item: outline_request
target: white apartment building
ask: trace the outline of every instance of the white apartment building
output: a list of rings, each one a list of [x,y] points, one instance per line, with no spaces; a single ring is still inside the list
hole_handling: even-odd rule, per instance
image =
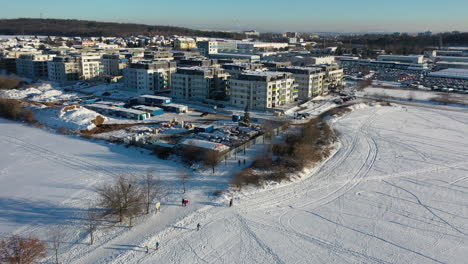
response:
[[[210,99],[221,100],[226,97],[229,85],[229,74],[225,73],[223,69],[215,67],[183,67],[178,69],[176,73],[172,74],[171,96],[180,99],[192,99],[197,100]]]
[[[280,107],[297,100],[298,96],[298,88],[292,73],[283,72],[264,71],[266,72],[249,72],[243,73],[231,80],[231,89],[230,104],[239,107],[244,107],[248,104],[251,109],[260,110],[264,111],[270,109]]]
[[[127,89],[140,93],[154,94],[157,91],[159,91],[170,88],[171,83],[171,75],[176,71],[177,67],[175,62],[157,61],[137,61],[139,62],[131,63],[128,68],[123,69],[124,78],[124,82]]]
[[[322,68],[312,67],[302,67],[291,66],[287,67],[279,68],[278,71],[284,72],[288,72],[292,73],[298,87],[298,100],[306,100],[323,94],[324,90],[326,74]]]
[[[318,65],[313,67],[317,67],[321,69],[325,72],[325,82],[323,90],[323,94],[328,92],[328,88],[334,89],[335,88],[341,87],[343,85],[344,71],[339,65],[335,64],[330,64],[332,65]]]
[[[101,61],[101,56],[99,55],[83,55],[79,58],[81,59],[82,74],[82,78],[85,79],[91,79],[99,76],[103,74],[103,69]]]
[[[127,67],[129,62],[128,58],[127,60],[124,55],[116,54],[104,54],[101,59],[102,63],[103,70],[103,74],[109,76],[121,76],[123,73],[123,69]]]
[[[38,54],[24,54],[19,57],[16,61],[16,72],[19,76],[34,79],[44,78],[48,78],[48,70],[47,63],[56,55]]]

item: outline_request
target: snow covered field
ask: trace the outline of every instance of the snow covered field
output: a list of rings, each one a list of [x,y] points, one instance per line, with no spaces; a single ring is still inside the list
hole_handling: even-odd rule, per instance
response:
[[[96,244],[92,246],[86,245],[87,239],[76,223],[79,213],[94,196],[92,186],[110,179],[123,170],[143,171],[149,167],[155,168],[166,182],[176,184],[175,176],[178,164],[158,160],[130,149],[58,135],[0,119],[0,144],[1,150],[0,169],[0,232],[39,232],[54,224],[67,224],[73,231],[64,255],[74,263],[466,263],[468,254],[468,111],[454,107],[451,111],[412,107],[368,107],[358,109],[335,121],[333,125],[340,133],[341,146],[334,156],[302,181],[256,191],[244,191],[236,195],[233,207],[228,208],[225,197],[215,199],[206,195],[214,190],[226,188],[231,171],[238,169],[234,161],[221,165],[215,175],[205,172],[197,173],[191,183],[187,197],[192,203],[188,208],[178,206],[181,194],[175,194],[164,201],[162,214],[145,217],[133,228],[119,227],[99,231]],[[153,246],[158,241],[162,244],[159,250],[145,253],[144,246]],[[196,231],[197,223],[201,224],[201,231]],[[255,150],[249,150],[247,155],[253,155]]]

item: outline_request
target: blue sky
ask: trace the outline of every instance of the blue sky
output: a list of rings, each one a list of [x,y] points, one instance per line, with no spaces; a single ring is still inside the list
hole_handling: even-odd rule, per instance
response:
[[[431,30],[435,32],[453,30],[468,31],[468,0],[447,0],[443,1],[429,0],[336,0],[332,1],[320,0],[224,0],[172,0],[76,0],[72,1],[62,0],[0,0],[0,18],[37,17],[52,18],[67,18],[119,22],[132,22],[149,24],[172,25],[203,29],[220,29],[233,30],[256,29],[260,31],[299,31],[370,32],[391,32],[395,31],[412,32]]]

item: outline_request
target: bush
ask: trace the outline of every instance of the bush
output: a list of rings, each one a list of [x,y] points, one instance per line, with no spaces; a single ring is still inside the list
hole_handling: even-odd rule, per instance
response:
[[[24,111],[23,109],[22,115],[22,119],[27,122],[32,124],[36,122],[34,112],[30,109],[25,109]]]
[[[21,82],[19,79],[12,77],[11,77],[4,75],[0,75],[0,89],[14,89],[18,87]]]
[[[46,252],[46,247],[45,243],[34,237],[29,237],[27,238],[14,235],[10,237],[5,240],[0,240],[0,259],[1,263],[15,263],[30,264],[37,263],[41,258],[45,258],[47,256]]]
[[[22,105],[20,101],[15,99],[12,99],[0,98],[0,116],[10,119],[16,120],[17,119],[21,117],[22,109]]]

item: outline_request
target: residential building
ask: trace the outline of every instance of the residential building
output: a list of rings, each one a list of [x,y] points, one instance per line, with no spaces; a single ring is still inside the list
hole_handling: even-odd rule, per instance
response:
[[[218,42],[216,41],[201,41],[197,42],[197,47],[200,52],[201,55],[206,56],[211,55],[209,54],[214,54],[218,53]]]
[[[298,86],[298,100],[306,100],[323,94],[324,90],[326,73],[322,68],[312,67],[304,67],[291,66],[287,67],[279,68],[278,71],[284,72],[288,72],[292,73]]]
[[[226,72],[230,74],[231,78],[237,77],[240,74],[247,71],[265,71],[266,69],[263,64],[257,63],[227,63],[222,65],[222,67]]]
[[[177,50],[185,50],[196,49],[197,47],[195,40],[192,38],[178,38],[174,40],[174,48]]]
[[[55,56],[52,60],[47,62],[48,70],[48,77],[50,81],[64,82],[69,81],[80,80],[82,75],[81,58],[78,56]]]
[[[189,99],[200,100],[207,99],[224,100],[227,95],[229,87],[229,75],[222,68],[214,67],[183,67],[178,69],[176,73],[172,74],[172,80],[171,93],[172,97],[180,99]]]
[[[47,63],[56,55],[32,54],[24,54],[19,57],[16,61],[16,72],[19,76],[34,79],[44,78],[48,78],[48,70]]]
[[[123,75],[123,69],[127,67],[129,64],[129,60],[124,56],[126,55],[118,54],[104,54],[102,57],[103,74],[107,76],[119,76]]]
[[[124,76],[124,82],[127,89],[137,92],[141,94],[146,93],[154,94],[155,92],[164,90],[169,88],[171,84],[171,75],[176,71],[177,67],[175,62],[157,61],[139,61],[131,64],[123,70]]]
[[[245,107],[247,104],[252,109],[265,111],[266,110],[280,107],[293,102],[297,100],[298,94],[297,84],[296,84],[292,73],[284,72],[264,71],[266,72],[248,72],[240,74],[235,78],[231,79],[231,85],[230,104],[239,107]]]
[[[103,71],[103,69],[101,61],[101,55],[95,54],[91,54],[89,55],[82,55],[80,56],[81,64],[82,78],[85,79],[91,79],[102,75]]]
[[[190,67],[194,66],[203,67],[218,67],[219,65],[217,60],[213,59],[209,59],[205,57],[199,56],[197,57],[190,57],[182,59],[178,61],[178,66],[181,67]]]
[[[313,67],[319,68],[325,72],[325,80],[323,88],[323,93],[327,93],[329,88],[334,89],[342,87],[343,83],[344,73],[344,71],[339,65],[335,64],[326,64],[324,65],[314,65]]]

